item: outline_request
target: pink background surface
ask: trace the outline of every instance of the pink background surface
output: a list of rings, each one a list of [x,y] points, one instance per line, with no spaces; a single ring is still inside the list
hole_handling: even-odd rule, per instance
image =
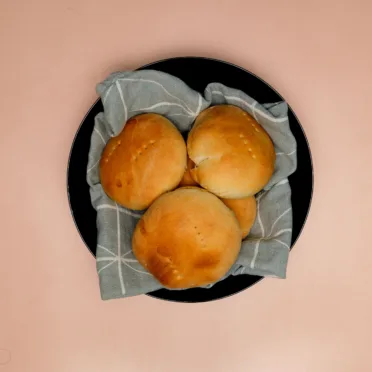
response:
[[[372,371],[372,285],[371,209],[372,205],[371,126],[372,76],[371,25],[372,1],[272,1],[178,1],[68,0],[1,0],[0,5],[0,132],[1,206],[0,283],[0,348],[11,351],[11,362],[1,365],[9,357],[5,351],[0,352],[0,371],[31,372],[55,372],[178,371],[331,372]],[[279,90],[296,112],[310,140],[315,168],[315,193],[311,213],[302,235],[291,255],[287,280],[267,279],[241,294],[213,303],[190,305],[168,303],[143,296],[124,300],[101,302],[94,260],[82,242],[71,218],[66,195],[66,166],[71,143],[80,121],[96,98],[95,85],[114,70],[134,68],[157,59],[185,55],[209,56],[230,61],[253,71]]]

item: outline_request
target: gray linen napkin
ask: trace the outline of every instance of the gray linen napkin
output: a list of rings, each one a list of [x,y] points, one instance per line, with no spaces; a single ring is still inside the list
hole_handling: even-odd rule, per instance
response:
[[[274,142],[277,157],[274,175],[267,186],[257,196],[257,218],[248,237],[243,241],[240,256],[227,275],[249,274],[285,278],[292,232],[291,191],[287,177],[296,170],[296,142],[290,130],[287,114],[288,108],[285,102],[271,103],[262,105],[241,91],[227,87],[218,83],[211,83],[205,88],[204,97],[177,78],[158,71],[145,70],[143,71],[114,73],[97,86],[97,92],[101,97],[105,111],[96,116],[94,129],[92,133],[87,172],[87,181],[90,187],[91,201],[97,212],[98,243],[97,248],[97,269],[100,282],[101,296],[103,300],[139,295],[161,288],[160,283],[139,264],[131,250],[131,241],[133,230],[144,211],[133,211],[117,205],[104,192],[100,183],[99,172],[99,161],[103,150],[108,140],[120,132],[129,118],[142,113],[151,112],[163,115],[173,122],[182,133],[190,130],[197,115],[211,105],[228,103],[240,107],[252,115],[266,130]]]

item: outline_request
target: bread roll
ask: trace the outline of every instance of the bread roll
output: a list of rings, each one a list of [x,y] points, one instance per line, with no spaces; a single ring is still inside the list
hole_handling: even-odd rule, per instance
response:
[[[231,209],[234,213],[239,223],[241,229],[242,235],[242,240],[248,235],[250,230],[254,223],[256,216],[256,200],[254,196],[249,197],[240,199],[222,199],[225,205]]]
[[[223,198],[242,198],[253,195],[259,191],[267,184],[273,173],[275,162],[275,153],[273,144],[269,136],[254,118],[240,108],[230,105],[218,105],[210,108],[202,112],[198,117],[189,135],[187,142],[188,155],[197,166],[191,171],[193,178],[204,188]]]
[[[237,219],[231,210],[225,206],[223,202],[214,195],[202,189],[194,187],[185,187],[165,194],[158,198],[145,213],[135,228],[132,241],[132,249],[139,262],[161,283],[166,287],[175,289],[188,288],[207,285],[221,279],[228,271],[236,260],[241,246],[241,233]]]
[[[189,157],[187,160],[187,167],[185,171],[182,179],[179,185],[180,187],[185,186],[196,186],[198,185],[192,177],[190,171],[191,173],[191,170],[195,165]]]
[[[100,175],[102,187],[108,196],[118,203],[130,209],[141,210],[146,208],[158,197],[165,192],[174,189],[179,183],[185,170],[187,155],[185,142],[178,130],[171,122],[161,115],[149,113],[137,116],[130,119],[126,124],[123,130],[118,136],[111,139],[104,150],[100,163]]]

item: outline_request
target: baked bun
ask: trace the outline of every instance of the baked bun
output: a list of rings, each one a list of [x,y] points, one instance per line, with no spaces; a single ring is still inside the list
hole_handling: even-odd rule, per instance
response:
[[[239,223],[241,229],[242,235],[242,240],[248,235],[250,230],[254,223],[256,216],[256,200],[254,196],[249,197],[240,199],[222,199],[225,205],[231,209],[234,213]]]
[[[103,152],[100,163],[100,175],[102,187],[108,196],[118,203],[130,209],[141,210],[146,208],[158,197],[162,194],[177,187],[184,173],[186,166],[187,153],[184,139],[175,126],[167,119],[161,115],[149,113],[134,117],[129,120],[120,134],[109,141]]]
[[[190,172],[191,170],[195,165],[190,158],[187,158],[187,167],[185,171],[181,181],[179,185],[180,187],[183,186],[196,186],[198,185],[192,177]]]
[[[178,289],[202,286],[215,282],[222,278],[236,261],[241,245],[241,231],[237,220],[232,211],[219,199],[214,195],[202,189],[194,187],[184,187],[163,195],[154,202],[141,218],[135,229],[132,240],[132,249],[137,259],[160,283],[169,288]]]
[[[192,176],[202,187],[223,198],[242,198],[253,195],[259,191],[267,184],[273,173],[275,162],[275,152],[273,144],[269,136],[254,118],[240,108],[230,105],[218,105],[203,111],[198,117],[188,137],[187,143],[188,155],[197,166],[191,170]]]

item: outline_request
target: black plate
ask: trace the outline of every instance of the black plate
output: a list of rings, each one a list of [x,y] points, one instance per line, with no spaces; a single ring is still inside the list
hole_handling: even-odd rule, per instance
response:
[[[212,82],[218,82],[243,91],[261,103],[266,103],[284,100],[275,90],[262,80],[253,74],[241,68],[225,62],[210,59],[193,57],[183,57],[164,60],[147,65],[139,69],[152,69],[162,71],[178,77],[196,91],[203,93],[206,86]],[[88,249],[95,255],[97,242],[96,213],[91,204],[89,191],[89,187],[86,181],[86,173],[91,134],[93,130],[95,116],[104,109],[99,99],[92,107],[81,123],[73,143],[69,159],[67,181],[68,193],[71,211],[77,228]],[[290,108],[289,115],[290,128],[297,141],[297,152],[298,166],[296,172],[288,178],[292,190],[293,230],[291,248],[299,236],[304,225],[310,208],[313,188],[313,171],[310,150],[303,130],[292,110]],[[236,277],[231,276],[213,286],[209,289],[191,289],[180,291],[158,290],[148,295],[162,299],[183,302],[204,302],[222,298],[236,293],[253,285],[262,278],[257,276],[241,275]]]

